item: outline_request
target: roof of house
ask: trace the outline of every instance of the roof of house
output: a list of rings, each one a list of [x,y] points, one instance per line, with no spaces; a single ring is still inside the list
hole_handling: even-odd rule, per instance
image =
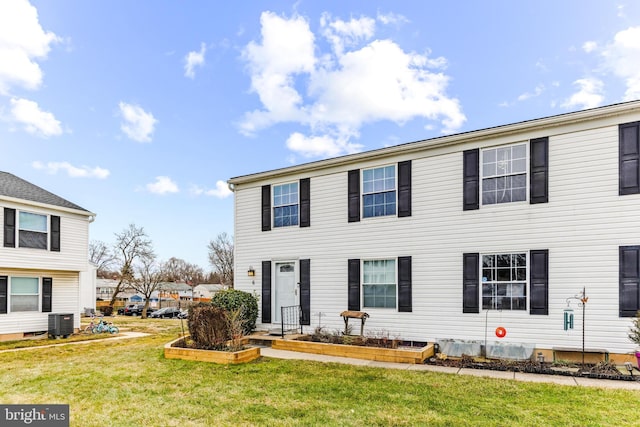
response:
[[[2,196],[31,201],[34,202],[49,205],[76,210],[83,211],[89,214],[93,215],[91,212],[67,200],[10,173],[0,171],[0,197]]]
[[[635,100],[616,104],[567,113],[509,124],[417,141],[400,144],[388,147],[320,160],[283,168],[230,178],[227,182],[233,191],[235,185],[250,183],[281,176],[287,176],[291,174],[325,169],[331,167],[354,164],[364,159],[370,160],[400,154],[406,154],[423,150],[469,142],[483,138],[514,134],[521,132],[551,128],[571,123],[580,123],[599,118],[619,115],[640,109],[640,100]]]
[[[201,288],[205,289],[210,292],[215,292],[227,289],[224,285],[220,284],[200,284],[195,287],[197,288]]]

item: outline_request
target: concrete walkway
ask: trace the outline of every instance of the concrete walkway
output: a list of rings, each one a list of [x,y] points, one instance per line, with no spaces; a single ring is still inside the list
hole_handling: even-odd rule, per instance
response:
[[[10,352],[25,351],[53,347],[72,345],[77,345],[108,341],[114,341],[133,338],[137,338],[142,337],[150,335],[146,333],[126,331],[122,332],[115,336],[105,336],[105,338],[99,339],[80,341],[68,342],[64,342],[57,344],[51,344],[42,346],[38,346],[18,348],[12,349],[0,350],[0,353]]]
[[[309,360],[313,361],[339,363],[360,366],[407,370],[412,371],[425,371],[493,378],[528,382],[549,383],[571,386],[597,387],[611,389],[620,389],[640,391],[640,381],[624,381],[552,375],[486,370],[448,367],[423,364],[409,364],[373,361],[341,357],[280,350],[276,350],[269,347],[261,347],[261,356],[284,359]]]

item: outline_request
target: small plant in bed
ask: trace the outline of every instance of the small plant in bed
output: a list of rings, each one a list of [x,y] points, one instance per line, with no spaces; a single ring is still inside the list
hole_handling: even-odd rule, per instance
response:
[[[396,338],[391,338],[388,331],[374,331],[363,336],[345,334],[340,331],[330,331],[322,327],[317,327],[312,334],[299,338],[299,340],[325,343],[385,348],[389,348],[393,349],[397,348],[402,341]]]

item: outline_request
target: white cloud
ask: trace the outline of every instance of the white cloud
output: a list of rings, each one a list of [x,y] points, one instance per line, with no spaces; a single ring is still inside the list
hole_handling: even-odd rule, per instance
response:
[[[573,85],[578,87],[580,89],[564,102],[561,106],[565,108],[574,108],[583,109],[594,108],[600,105],[604,101],[603,90],[604,85],[602,81],[596,78],[583,78],[573,82]]]
[[[206,47],[205,43],[201,43],[201,47],[199,52],[192,51],[188,53],[185,58],[185,76],[194,79],[195,77],[195,68],[200,67],[204,64],[205,60],[204,55],[205,57]]]
[[[334,138],[328,135],[312,136],[308,137],[300,133],[296,132],[289,136],[286,142],[287,147],[291,150],[305,157],[330,157],[337,156],[344,153],[354,153],[359,151],[364,147],[359,144],[349,143],[345,138]]]
[[[42,111],[36,102],[30,100],[19,98],[12,98],[10,101],[11,108],[9,121],[21,124],[27,132],[42,137],[46,137],[61,135],[63,131],[59,122],[51,112]]]
[[[624,97],[625,101],[634,100],[640,98],[640,26],[635,27],[631,27],[616,34],[613,41],[603,49],[602,53],[605,63],[605,68],[624,80],[626,85],[626,91]]]
[[[594,41],[588,41],[583,44],[582,48],[587,54],[596,50],[598,46],[596,42]]]
[[[204,189],[197,186],[192,186],[191,191],[190,189],[191,194],[197,196],[202,195],[213,196],[222,199],[227,198],[234,193],[229,189],[228,185],[225,181],[219,180],[216,183],[216,189]]]
[[[378,13],[377,16],[377,20],[386,25],[393,24],[397,24],[395,25],[411,22],[404,16],[399,14],[395,14],[391,12],[386,14]]]
[[[50,45],[60,40],[54,33],[45,31],[39,23],[37,9],[26,0],[13,0],[9,1],[0,1],[0,94],[9,94],[11,87],[16,85],[31,90],[36,89],[41,85],[43,73],[36,61],[45,59],[50,49]]]
[[[146,189],[151,193],[163,195],[169,193],[176,193],[180,191],[176,183],[166,176],[157,176],[155,182],[146,184]]]
[[[375,40],[375,20],[367,17],[343,21],[324,14],[321,20],[321,31],[332,47],[332,53],[318,53],[314,35],[305,19],[299,16],[287,19],[265,11],[261,16],[262,36],[260,42],[251,41],[243,50],[243,58],[247,61],[252,83],[252,91],[258,94],[263,108],[246,113],[239,127],[241,132],[248,135],[278,123],[293,122],[309,128],[308,136],[298,132],[290,136],[286,143],[289,148],[306,157],[337,155],[361,149],[361,145],[349,141],[359,136],[361,127],[367,123],[388,120],[400,125],[416,118],[440,122],[443,133],[455,132],[466,120],[458,100],[447,95],[448,77],[442,70],[447,65],[444,57],[432,58],[426,53],[406,52],[392,40]],[[299,92],[300,87],[307,87],[306,92]]]
[[[158,122],[151,113],[145,112],[140,106],[129,104],[124,102],[120,102],[119,105],[120,112],[124,121],[121,125],[121,130],[131,139],[138,142],[151,142],[151,137],[155,129],[156,122]]]
[[[526,92],[517,97],[518,101],[523,101],[540,95],[544,92],[545,88],[544,84],[539,84],[534,90],[533,92]]]
[[[32,167],[39,170],[44,170],[51,174],[56,174],[60,171],[65,171],[68,176],[75,178],[92,178],[105,179],[110,175],[110,171],[106,169],[98,167],[93,168],[86,166],[76,167],[67,162],[51,162],[45,163],[38,161],[33,161]]]
[[[343,54],[344,46],[355,46],[359,42],[371,39],[374,35],[375,31],[375,20],[368,17],[362,17],[358,19],[351,18],[348,22],[338,19],[332,21],[331,14],[324,13],[321,18],[320,23],[323,30],[323,35],[332,44],[335,54],[339,56]]]

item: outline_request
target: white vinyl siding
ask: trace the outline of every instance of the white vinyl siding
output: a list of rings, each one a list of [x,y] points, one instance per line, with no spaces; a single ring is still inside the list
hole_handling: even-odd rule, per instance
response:
[[[74,313],[74,328],[80,328],[80,302],[79,273],[71,272],[44,270],[28,270],[6,269],[0,267],[0,276],[16,277],[27,277],[38,278],[41,287],[43,277],[52,277],[52,313]],[[6,314],[0,314],[0,335],[30,332],[46,332],[48,328],[48,313],[39,311],[32,311],[10,312]],[[41,293],[37,302],[41,305]]]
[[[88,268],[89,217],[65,212],[41,209],[37,209],[24,204],[10,203],[1,203],[3,207],[8,207],[16,209],[16,217],[18,221],[18,211],[25,211],[47,216],[47,228],[50,214],[60,216],[60,225],[61,247],[59,252],[23,247],[4,247],[0,244],[0,268],[4,267],[34,269],[42,269],[83,271]],[[0,209],[0,221],[4,222],[4,209]],[[0,227],[0,236],[4,231],[4,227]],[[47,236],[47,243],[50,237]]]
[[[412,255],[412,313],[399,313],[394,310],[376,310],[366,323],[365,332],[383,330],[407,340],[432,341],[437,339],[484,340],[486,329],[492,331],[499,326],[506,327],[510,343],[530,343],[544,349],[558,345],[581,347],[581,316],[576,316],[575,330],[568,334],[563,328],[562,315],[567,299],[586,287],[588,332],[586,346],[607,348],[611,352],[629,352],[634,346],[626,337],[630,319],[618,318],[619,246],[640,244],[639,210],[640,195],[618,196],[618,124],[640,120],[640,113],[625,113],[593,120],[497,135],[460,137],[458,144],[380,158],[373,155],[350,164],[329,163],[323,170],[316,164],[307,170],[299,168],[282,180],[293,181],[303,176],[312,178],[311,207],[312,227],[301,231],[298,227],[283,228],[278,234],[260,232],[261,185],[270,183],[270,179],[235,185],[235,271],[246,271],[249,266],[258,266],[255,278],[237,274],[235,288],[260,294],[260,261],[279,259],[311,259],[311,327],[344,328],[340,312],[347,309],[347,260],[355,258],[364,260],[389,259]],[[549,202],[540,204],[512,203],[485,206],[479,210],[462,212],[462,151],[512,145],[538,137],[549,137]],[[477,314],[462,313],[462,253],[496,254],[522,253],[523,249],[549,249],[549,315],[532,316],[527,310],[483,311]],[[407,218],[389,216],[353,223],[347,222],[347,170],[380,167],[410,159],[412,163],[412,216]]]

